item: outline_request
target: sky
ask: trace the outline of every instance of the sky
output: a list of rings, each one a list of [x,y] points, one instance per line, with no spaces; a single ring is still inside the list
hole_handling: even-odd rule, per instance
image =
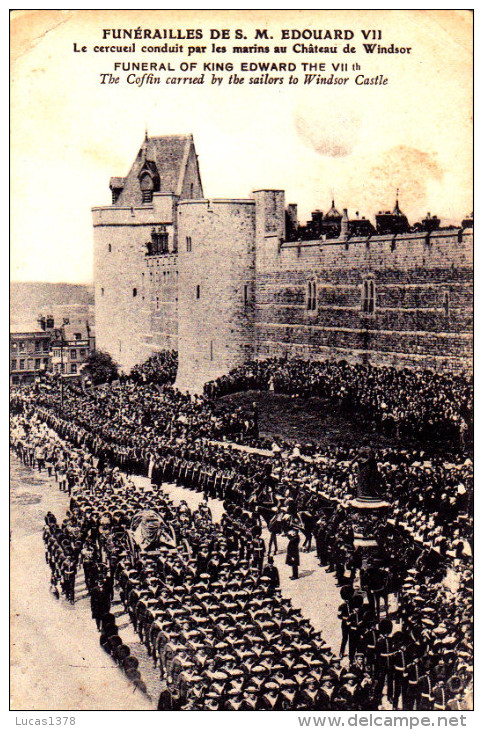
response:
[[[91,207],[110,204],[109,177],[126,175],[147,130],[151,136],[193,133],[206,197],[243,198],[260,188],[286,189],[286,202],[298,203],[300,220],[305,221],[314,209],[328,210],[333,196],[340,211],[343,207],[371,218],[381,209],[393,208],[397,188],[401,207],[412,222],[431,212],[446,222],[458,222],[472,211],[472,15],[466,11],[243,11],[237,13],[150,11],[17,11],[12,19],[11,116],[11,280],[91,283],[93,242]],[[260,54],[233,57],[231,53],[193,56],[200,66],[205,61],[284,61],[298,64],[299,85],[287,85],[287,73],[283,86],[210,84],[211,74],[206,72],[204,86],[148,85],[138,86],[125,84],[100,85],[100,74],[113,71],[114,61],[163,61],[177,67],[187,55],[93,53],[94,44],[103,45],[102,28],[203,28],[206,37],[210,29],[243,29],[253,46],[254,28],[266,28],[278,40],[282,29],[354,29],[358,52],[353,56],[291,53],[295,40],[279,41],[290,49],[286,55]],[[357,86],[352,79],[344,86],[304,85],[301,62],[344,62],[359,62],[366,77],[387,76],[386,86]],[[362,52],[360,29],[382,29],[381,44],[411,47],[411,53],[370,56]],[[87,53],[73,53],[74,43],[88,47]],[[210,48],[211,40],[185,42]],[[215,41],[229,48],[235,41]],[[129,40],[108,43],[130,44]],[[334,44],[329,40],[313,44]]]

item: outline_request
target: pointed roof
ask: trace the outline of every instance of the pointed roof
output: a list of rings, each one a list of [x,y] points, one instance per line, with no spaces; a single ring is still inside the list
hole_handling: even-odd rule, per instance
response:
[[[156,170],[159,180],[159,192],[163,193],[180,194],[182,188],[185,169],[191,147],[193,143],[193,135],[150,137],[146,134],[137,156],[128,174],[124,180],[123,188],[114,206],[137,206],[142,204],[142,195],[139,183],[139,174],[144,167],[152,171]]]
[[[399,192],[399,188],[396,193],[396,197],[395,206],[392,212],[393,215],[398,216],[403,216],[404,218],[404,213],[400,210],[398,196]]]
[[[338,210],[336,209],[334,199],[332,199],[332,205],[330,209],[325,216],[325,219],[341,218],[342,217]]]

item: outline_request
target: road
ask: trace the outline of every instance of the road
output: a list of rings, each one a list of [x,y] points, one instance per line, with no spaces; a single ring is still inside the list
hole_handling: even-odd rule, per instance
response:
[[[76,602],[73,606],[53,597],[49,591],[50,571],[45,562],[42,535],[44,513],[50,510],[61,520],[67,508],[68,498],[59,491],[54,481],[25,467],[12,456],[10,489],[11,509],[11,599],[10,605],[11,671],[11,710],[152,710],[152,704],[129,683],[99,645],[99,636],[91,617],[85,593],[77,591]]]

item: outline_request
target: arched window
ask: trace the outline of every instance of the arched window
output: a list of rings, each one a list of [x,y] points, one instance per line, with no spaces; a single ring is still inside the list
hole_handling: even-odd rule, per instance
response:
[[[307,311],[315,312],[317,308],[317,288],[316,281],[309,281],[307,285]]]
[[[152,176],[148,173],[146,173],[141,176],[140,181],[140,185],[142,196],[142,204],[151,203],[153,198],[154,182]]]

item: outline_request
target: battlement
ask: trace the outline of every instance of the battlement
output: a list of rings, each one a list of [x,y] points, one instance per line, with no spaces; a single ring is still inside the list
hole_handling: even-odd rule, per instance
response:
[[[426,268],[446,268],[452,266],[471,267],[473,262],[473,230],[461,229],[442,229],[425,233],[420,232],[359,238],[345,240],[337,239],[326,241],[315,240],[311,241],[282,242],[278,248],[278,255],[270,260],[269,264],[264,266],[264,270],[277,267],[294,269],[315,266],[325,269],[335,268],[341,270],[358,268],[370,270]]]
[[[139,206],[119,206],[115,205],[92,208],[93,223],[94,227],[106,226],[123,225],[135,226],[136,225],[153,225],[161,223],[169,224],[173,223],[176,213],[176,205],[178,201],[178,197],[168,193],[153,193],[152,202]]]

